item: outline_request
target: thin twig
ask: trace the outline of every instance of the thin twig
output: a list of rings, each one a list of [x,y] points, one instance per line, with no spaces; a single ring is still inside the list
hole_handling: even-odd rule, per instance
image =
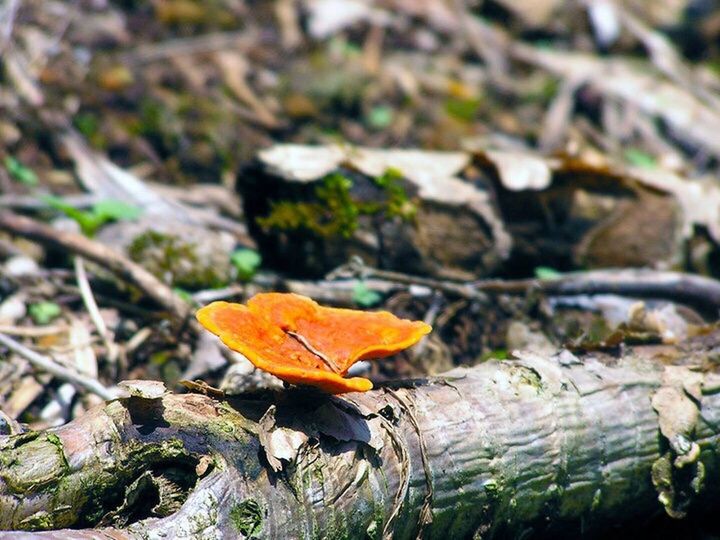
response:
[[[74,259],[74,267],[76,274],[78,285],[83,302],[107,350],[107,358],[109,362],[114,363],[116,359],[119,350],[117,344],[112,341],[110,334],[93,295],[85,269],[82,257],[76,256]]]
[[[61,380],[69,382],[78,387],[95,394],[105,400],[111,400],[117,397],[111,390],[103,385],[97,380],[79,373],[58,363],[51,358],[40,354],[25,346],[5,334],[0,333],[0,343],[11,350],[28,360],[33,366],[48,373]]]
[[[174,39],[158,43],[142,45],[127,54],[127,60],[143,63],[161,61],[174,56],[203,54],[232,47],[237,50],[243,50],[254,41],[245,31],[241,32],[211,33],[193,37]]]
[[[144,327],[137,331],[125,344],[125,353],[128,355],[132,354],[135,350],[143,344],[152,334],[152,330],[148,327]]]
[[[472,300],[485,300],[490,294],[522,295],[533,289],[549,296],[567,296],[613,294],[621,296],[660,299],[688,305],[717,316],[720,306],[720,281],[702,276],[678,272],[660,271],[645,269],[607,269],[582,272],[564,273],[555,278],[547,279],[536,279],[532,278],[512,280],[494,279],[483,279],[471,282],[448,282],[391,271],[376,269],[366,265],[360,260],[353,259],[349,264],[342,266],[327,275],[327,279],[354,277],[365,278],[371,277],[398,285],[420,285],[447,293],[452,296]]]
[[[25,337],[40,337],[60,334],[64,332],[68,332],[69,327],[65,325],[30,327],[24,326],[0,325],[0,333],[16,336]]]
[[[550,296],[573,296],[582,295],[613,294],[621,296],[661,299],[692,306],[717,316],[720,305],[720,282],[707,277],[676,272],[657,271],[645,269],[609,269],[563,274],[553,279],[497,280],[479,280],[472,285],[487,294],[524,294],[529,290],[534,289]]]
[[[101,265],[122,278],[135,284],[151,298],[168,310],[178,323],[184,323],[190,314],[190,306],[184,301],[170,288],[145,269],[118,252],[79,234],[63,231],[58,231],[47,225],[8,211],[0,213],[0,230],[4,230],[14,235],[20,236],[78,254]]]
[[[210,289],[202,290],[192,294],[192,299],[199,304],[204,304],[219,300],[223,300],[232,297],[245,295],[246,286],[241,284],[233,284],[226,287],[217,289]]]
[[[51,208],[51,204],[48,200],[38,196],[37,194],[33,195],[0,194],[0,208],[4,207],[18,209],[31,210],[35,210]],[[70,205],[80,209],[87,208],[98,202],[101,198],[94,194],[81,194],[77,195],[69,195],[63,197],[63,201]]]
[[[445,292],[466,299],[486,300],[486,296],[470,283],[460,283],[405,274],[400,272],[378,269],[368,266],[358,257],[353,257],[348,264],[338,267],[325,276],[327,280],[352,277],[363,279],[370,277],[406,285],[418,285]]]
[[[305,337],[297,333],[290,331],[285,332],[299,342],[310,352],[315,355],[323,361],[332,371],[336,373],[340,373],[339,367],[329,358],[310,344]]]
[[[443,296],[437,292],[435,292],[432,297],[431,303],[427,311],[423,320],[428,326],[433,326],[441,307],[443,299]],[[413,348],[411,354],[414,358],[418,358],[423,354],[426,349],[429,338],[428,336],[423,336],[419,343]]]

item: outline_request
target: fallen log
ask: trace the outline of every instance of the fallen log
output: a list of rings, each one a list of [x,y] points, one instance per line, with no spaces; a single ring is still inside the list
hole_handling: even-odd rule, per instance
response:
[[[439,378],[389,385],[367,393],[330,396],[299,388],[259,397],[220,398],[203,395],[136,392],[134,396],[106,403],[69,424],[53,430],[4,436],[0,441],[0,529],[47,530],[38,537],[96,537],[99,532],[118,539],[160,535],[193,538],[450,538],[575,537],[664,511],[677,518],[718,501],[717,477],[720,454],[720,376],[702,370],[720,337],[717,332],[674,347],[663,345],[628,348],[617,354],[595,351],[578,357],[566,350],[550,358],[519,351],[513,360],[485,363],[469,369],[456,369]],[[683,366],[667,364],[668,358],[681,359]]]
[[[705,249],[692,253],[715,253],[720,239],[717,212],[704,212],[720,199],[720,189],[671,174],[644,170],[610,162],[599,163],[570,156],[542,156],[529,151],[500,151],[479,143],[461,152],[429,152],[418,149],[379,149],[341,145],[310,146],[280,143],[259,152],[238,177],[238,188],[243,197],[248,228],[263,254],[264,263],[291,276],[318,278],[357,255],[375,268],[453,281],[470,281],[498,275],[525,276],[541,265],[567,271],[576,268],[678,267],[687,264],[708,275],[706,255],[687,257],[687,246],[704,245]]]

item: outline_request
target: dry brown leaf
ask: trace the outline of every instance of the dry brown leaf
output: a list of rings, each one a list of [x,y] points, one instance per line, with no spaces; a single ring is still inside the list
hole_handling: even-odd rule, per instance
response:
[[[689,436],[692,432],[699,417],[699,412],[697,406],[685,395],[683,391],[677,388],[663,387],[658,390],[654,395],[652,399],[653,408],[658,412],[660,429],[663,435],[670,441],[676,439],[678,435]]]
[[[268,462],[272,469],[276,472],[282,471],[283,466],[283,460],[287,462],[292,462],[297,456],[299,449],[310,439],[306,433],[298,431],[285,427],[278,427],[275,422],[276,406],[272,404],[260,420],[258,425],[261,429],[259,435],[260,443],[263,449]]]
[[[257,116],[260,121],[268,127],[277,127],[278,121],[275,116],[263,101],[254,91],[247,82],[247,78],[250,68],[248,62],[243,55],[235,51],[219,51],[214,56],[228,87],[239,100],[249,106]]]
[[[86,324],[77,319],[73,318],[70,324],[69,333],[69,343],[72,349],[72,362],[67,362],[79,372],[94,378],[98,378],[98,372],[97,359],[91,343],[91,334]]]
[[[534,0],[531,2],[517,2],[513,0],[498,0],[498,3],[511,12],[523,22],[527,26],[533,28],[544,28],[550,23],[552,18],[556,11],[564,2],[561,0]]]
[[[376,24],[386,24],[391,16],[385,11],[374,7],[372,3],[360,0],[305,0],[305,6],[309,13],[308,29],[311,36],[316,39],[324,39],[333,35],[342,30],[359,22],[370,21]]]
[[[70,132],[61,137],[63,145],[75,163],[78,177],[84,188],[102,199],[118,200],[141,207],[147,213],[171,215],[180,220],[190,220],[180,205],[175,204],[161,197],[136,176],[122,169],[100,154],[92,150],[78,133]]]
[[[630,175],[645,184],[672,194],[679,202],[683,211],[683,233],[685,237],[690,237],[693,233],[693,227],[697,225],[705,227],[713,239],[720,244],[720,188],[714,178],[700,180],[683,178],[668,171],[656,169],[632,168],[628,170]]]
[[[554,74],[570,80],[585,80],[600,93],[608,98],[620,100],[646,114],[661,119],[690,143],[704,148],[715,156],[720,158],[720,138],[716,137],[720,129],[720,112],[703,102],[686,89],[667,79],[649,64],[618,57],[606,59],[580,53],[541,49],[518,43],[513,50],[517,57],[544,68]]]
[[[30,375],[21,378],[19,382],[14,388],[9,397],[3,405],[3,411],[12,419],[17,419],[44,390],[44,386],[38,382],[34,376]]]

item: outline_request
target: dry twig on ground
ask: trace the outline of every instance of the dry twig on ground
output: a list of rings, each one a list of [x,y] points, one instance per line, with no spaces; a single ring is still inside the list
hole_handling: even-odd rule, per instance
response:
[[[114,399],[117,395],[103,385],[97,380],[79,373],[60,364],[48,357],[40,354],[32,350],[6,335],[0,333],[0,344],[15,352],[29,361],[33,366],[50,374],[60,379],[71,383],[80,388],[93,393],[106,400]]]
[[[191,312],[189,305],[184,301],[169,287],[143,268],[120,253],[79,234],[56,230],[49,226],[26,217],[9,212],[3,212],[0,216],[0,228],[12,234],[26,238],[80,255],[102,266],[122,278],[136,285],[147,295],[168,310],[177,324],[184,324]]]

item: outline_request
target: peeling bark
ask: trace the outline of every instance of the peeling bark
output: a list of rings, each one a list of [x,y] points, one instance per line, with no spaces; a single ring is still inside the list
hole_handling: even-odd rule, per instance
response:
[[[5,437],[0,444],[0,528],[34,530],[100,527],[114,538],[137,538],[155,534],[194,538],[419,538],[503,538],[529,535],[574,537],[662,510],[680,518],[692,505],[702,506],[718,499],[716,484],[720,446],[720,384],[716,375],[660,363],[668,354],[668,346],[628,348],[620,358],[597,352],[577,357],[566,351],[550,358],[519,352],[514,360],[455,370],[442,377],[337,398],[298,388],[262,398],[220,400],[196,394],[132,397],[109,402],[68,425],[50,431]],[[701,342],[672,349],[687,365],[702,365],[714,345],[706,335]],[[97,530],[75,530],[74,537],[91,537]],[[36,534],[67,538],[70,530]]]

